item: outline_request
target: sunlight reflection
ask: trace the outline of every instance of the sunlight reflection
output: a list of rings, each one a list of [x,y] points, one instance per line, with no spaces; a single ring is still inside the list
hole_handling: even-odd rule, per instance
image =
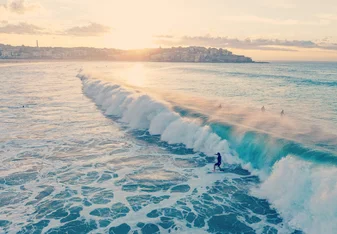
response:
[[[146,70],[143,64],[135,64],[134,66],[130,67],[126,74],[127,82],[127,83],[131,85],[143,87],[146,86]]]

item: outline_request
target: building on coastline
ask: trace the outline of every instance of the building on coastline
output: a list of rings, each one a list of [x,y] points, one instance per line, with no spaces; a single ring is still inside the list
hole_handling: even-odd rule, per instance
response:
[[[73,59],[80,60],[98,60],[121,61],[140,61],[163,62],[183,62],[206,63],[250,63],[254,62],[251,58],[240,55],[236,55],[226,49],[219,48],[208,48],[195,46],[185,47],[160,48],[154,49],[128,50],[124,50],[101,48],[95,48],[79,47],[73,48],[51,47],[39,47],[38,41],[36,41],[36,47],[20,46],[13,46],[0,44],[0,59],[46,59],[69,60]]]

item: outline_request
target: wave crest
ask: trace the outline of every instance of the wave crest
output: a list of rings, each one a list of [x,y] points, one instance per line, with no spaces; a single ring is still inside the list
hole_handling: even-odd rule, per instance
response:
[[[78,74],[78,77],[82,80],[84,93],[93,100],[103,110],[106,115],[112,115],[118,117],[120,121],[125,123],[132,129],[147,129],[151,135],[160,135],[162,141],[166,141],[170,144],[183,144],[188,148],[190,148],[197,152],[201,152],[206,154],[213,155],[217,152],[221,152],[225,161],[231,164],[236,163],[240,163],[239,159],[231,154],[227,140],[223,139],[213,132],[210,127],[201,123],[198,120],[182,117],[177,113],[173,111],[169,103],[153,99],[149,95],[117,85],[113,85],[99,80],[93,79],[90,75]]]

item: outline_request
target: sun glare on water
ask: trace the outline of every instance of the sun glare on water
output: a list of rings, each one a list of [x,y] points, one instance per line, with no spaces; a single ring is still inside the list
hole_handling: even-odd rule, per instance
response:
[[[138,63],[140,64],[135,64],[134,66],[130,67],[125,75],[126,75],[126,81],[129,85],[136,86],[144,87],[146,84],[146,70],[144,66],[145,65]]]

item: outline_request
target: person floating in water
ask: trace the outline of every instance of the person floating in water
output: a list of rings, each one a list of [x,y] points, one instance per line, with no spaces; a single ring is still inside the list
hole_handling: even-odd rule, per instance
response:
[[[262,106],[261,111],[264,112],[265,112],[265,108],[266,107]]]
[[[285,114],[283,109],[280,114],[282,116],[286,115]]]
[[[217,162],[218,163],[214,164],[214,170],[212,171],[215,171],[215,167],[218,166],[220,170],[222,170],[220,166],[221,164],[221,155],[219,152],[215,155],[219,156],[217,158]]]

